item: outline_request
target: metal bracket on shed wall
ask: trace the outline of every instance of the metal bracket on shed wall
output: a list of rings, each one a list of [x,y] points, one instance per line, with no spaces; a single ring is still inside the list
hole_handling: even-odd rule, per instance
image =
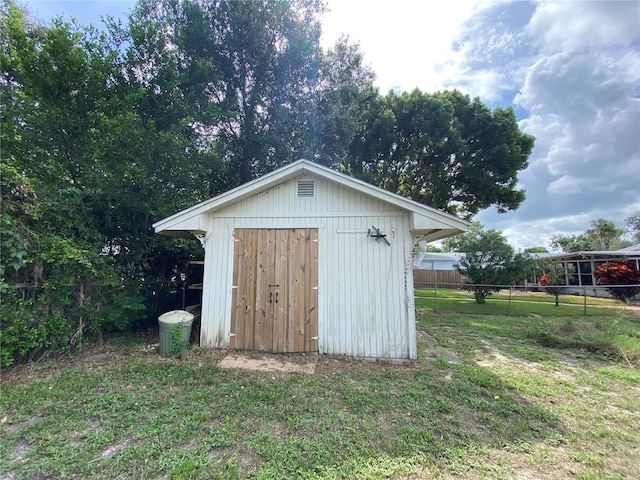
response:
[[[379,241],[380,239],[384,240],[386,244],[390,246],[391,245],[389,241],[387,240],[386,235],[381,232],[381,230],[373,226],[368,231],[368,236],[376,239],[376,241]]]

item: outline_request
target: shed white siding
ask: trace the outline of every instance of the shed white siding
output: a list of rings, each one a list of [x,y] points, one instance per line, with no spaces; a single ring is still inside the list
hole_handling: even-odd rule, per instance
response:
[[[208,295],[203,299],[201,344],[222,348],[229,346],[234,242],[233,231],[238,228],[317,228],[319,235],[319,267],[318,282],[319,320],[318,353],[378,358],[416,358],[415,329],[413,318],[412,240],[408,227],[408,214],[378,200],[320,179],[315,180],[315,198],[297,198],[297,181],[292,180],[217,211],[209,220],[204,279]],[[391,245],[368,236],[368,231],[373,225],[385,233]]]

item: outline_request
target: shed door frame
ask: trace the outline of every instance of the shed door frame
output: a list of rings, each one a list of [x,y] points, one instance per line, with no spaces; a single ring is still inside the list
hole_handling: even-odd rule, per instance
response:
[[[297,352],[318,352],[318,228],[235,228],[233,234],[234,240],[232,305],[229,348],[282,353]]]

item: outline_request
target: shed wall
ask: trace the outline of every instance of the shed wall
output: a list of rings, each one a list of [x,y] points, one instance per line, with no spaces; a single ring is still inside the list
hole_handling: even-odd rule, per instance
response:
[[[205,269],[201,344],[221,348],[228,347],[230,328],[234,238],[234,228],[318,228],[318,256],[318,343],[319,353],[378,358],[416,358],[412,265],[412,239],[410,234],[408,213],[400,211],[385,203],[323,180],[316,180],[316,197],[299,199],[296,194],[296,181],[292,180],[214,213],[210,218],[205,246]],[[366,232],[373,226],[380,228],[392,245],[369,237]]]

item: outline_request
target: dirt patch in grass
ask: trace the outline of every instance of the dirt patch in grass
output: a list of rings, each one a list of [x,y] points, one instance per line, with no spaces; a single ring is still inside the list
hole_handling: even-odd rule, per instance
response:
[[[20,422],[13,424],[8,427],[8,431],[11,433],[15,433],[30,425],[34,425],[40,422],[44,418],[41,416],[34,416],[29,419],[25,421]]]
[[[285,373],[299,373],[309,375],[315,373],[315,369],[316,365],[314,356],[304,363],[288,360],[292,357],[280,357],[272,355],[263,355],[261,356],[238,353],[228,353],[218,364],[219,367],[225,369],[240,369],[256,371],[278,372]]]
[[[124,441],[110,446],[100,453],[100,455],[90,461],[89,464],[94,463],[103,460],[108,459],[114,456],[118,453],[126,448],[130,443],[129,439]]]

